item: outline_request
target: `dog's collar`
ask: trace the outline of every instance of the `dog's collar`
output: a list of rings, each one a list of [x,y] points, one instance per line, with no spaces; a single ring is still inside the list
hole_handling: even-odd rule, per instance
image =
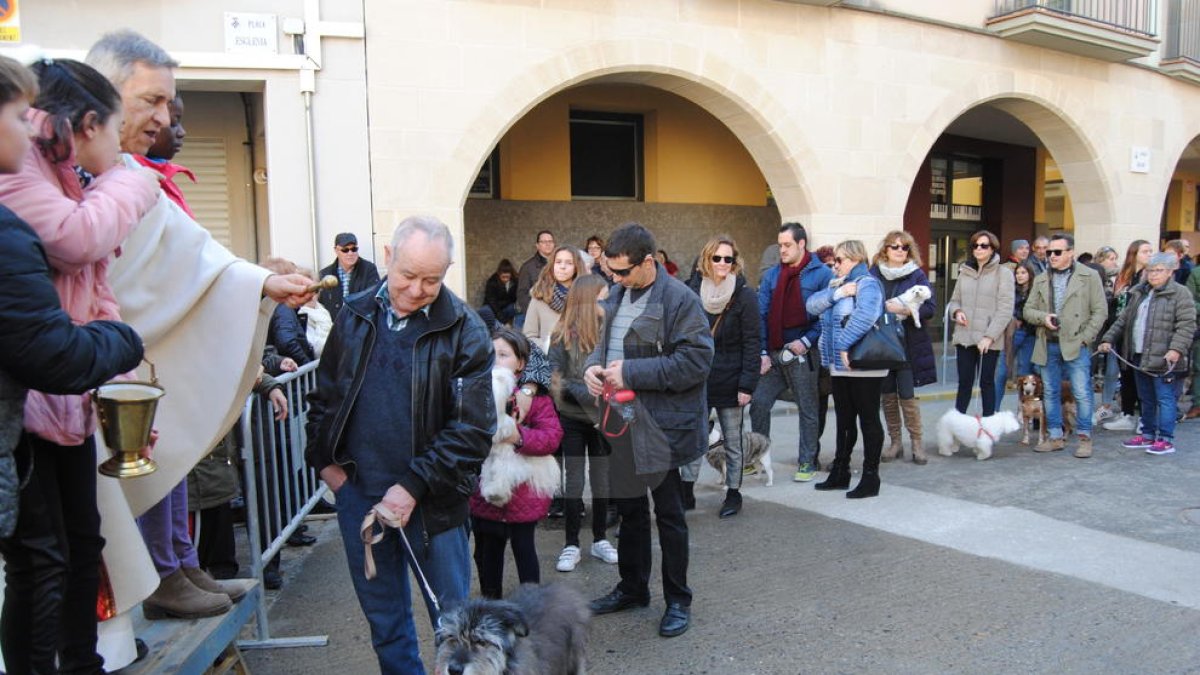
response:
[[[1031,396],[1026,398],[1023,400],[1030,401],[1040,402],[1043,400],[1042,397]]]

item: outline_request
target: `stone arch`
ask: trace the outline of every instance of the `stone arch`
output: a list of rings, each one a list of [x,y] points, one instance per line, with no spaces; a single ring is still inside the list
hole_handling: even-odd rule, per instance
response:
[[[803,174],[819,170],[819,164],[802,132],[780,104],[754,75],[738,68],[718,56],[684,43],[664,43],[658,40],[620,40],[589,43],[550,58],[531,67],[498,90],[458,144],[437,183],[437,204],[464,206],[471,181],[495,145],[512,126],[541,102],[571,86],[594,80],[633,83],[660,88],[690,100],[725,124],[745,147],[766,178],[783,218],[803,218],[814,212],[813,199]]]
[[[1019,79],[1011,73],[990,73],[982,76],[967,86],[950,93],[936,108],[912,139],[901,164],[901,176],[915,176],[936,140],[952,122],[973,108],[988,105],[1008,113],[1026,125],[1042,142],[1058,164],[1070,194],[1077,226],[1106,226],[1114,222],[1115,210],[1111,184],[1102,167],[1102,152],[1067,110],[1080,110],[1082,102],[1074,100],[1050,78],[1024,75]],[[903,209],[907,190],[896,208]]]

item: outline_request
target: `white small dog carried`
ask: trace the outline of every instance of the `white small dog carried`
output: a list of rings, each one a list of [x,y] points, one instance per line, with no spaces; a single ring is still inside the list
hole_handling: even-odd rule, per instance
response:
[[[977,460],[985,460],[991,457],[994,444],[1005,434],[1014,432],[1020,429],[1020,425],[1014,413],[1010,411],[1001,411],[987,417],[967,415],[952,408],[939,419],[937,427],[938,451],[942,456],[950,456],[957,451],[959,445],[974,449]]]
[[[496,506],[502,506],[508,503],[516,486],[528,482],[535,493],[545,496],[553,495],[558,488],[560,479],[560,468],[553,456],[528,456],[517,453],[514,444],[501,441],[511,437],[516,430],[517,422],[506,412],[506,405],[515,387],[515,376],[508,368],[496,367],[492,370],[493,388],[497,419],[497,430],[493,438],[493,445],[482,467],[480,477],[480,494],[490,503]]]
[[[919,314],[919,309],[922,304],[931,297],[931,291],[929,287],[918,283],[895,298],[900,302],[909,310],[912,319],[917,327],[921,327],[921,322]]]

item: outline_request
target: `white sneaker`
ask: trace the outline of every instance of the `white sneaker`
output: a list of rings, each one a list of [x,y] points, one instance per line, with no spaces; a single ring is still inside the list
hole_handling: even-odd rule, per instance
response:
[[[581,555],[579,547],[575,546],[566,546],[561,552],[556,565],[557,572],[570,572],[574,570],[580,561]]]
[[[1103,424],[1103,427],[1108,430],[1119,431],[1128,431],[1135,430],[1137,426],[1137,421],[1135,417],[1131,415],[1121,415],[1112,421]]]
[[[1096,411],[1093,417],[1093,426],[1098,425],[1115,417],[1117,413],[1113,410],[1111,406],[1107,404],[1102,404]]]
[[[595,541],[591,547],[590,552],[592,556],[599,559],[608,564],[614,564],[618,563],[618,551],[606,540]]]

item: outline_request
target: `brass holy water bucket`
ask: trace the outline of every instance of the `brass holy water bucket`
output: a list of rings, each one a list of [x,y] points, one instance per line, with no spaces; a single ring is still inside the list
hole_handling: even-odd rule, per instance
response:
[[[150,382],[138,381],[115,381],[104,384],[92,391],[105,443],[113,455],[98,467],[101,474],[121,479],[147,475],[158,469],[153,460],[141,456],[141,452],[149,443],[158,401],[166,392],[158,383],[152,362]]]

